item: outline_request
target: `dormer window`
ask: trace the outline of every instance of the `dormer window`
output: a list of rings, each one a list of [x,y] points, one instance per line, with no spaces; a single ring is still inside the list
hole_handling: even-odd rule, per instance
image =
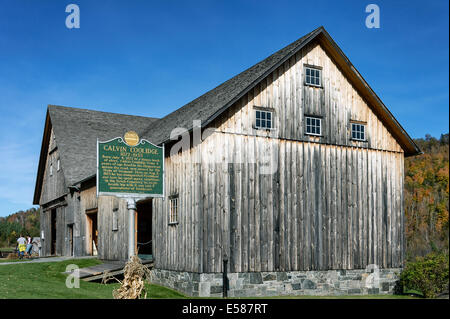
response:
[[[318,68],[314,67],[307,66],[306,68],[305,66],[305,84],[308,85],[314,86],[321,87],[321,74],[322,70]]]

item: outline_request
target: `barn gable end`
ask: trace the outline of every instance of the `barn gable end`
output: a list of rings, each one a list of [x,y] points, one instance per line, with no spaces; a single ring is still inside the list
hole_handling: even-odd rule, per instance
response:
[[[166,179],[167,193],[179,195],[180,223],[177,227],[167,223],[168,205],[162,199],[155,200],[156,250],[160,257],[155,264],[157,268],[205,273],[222,271],[224,257],[228,259],[230,272],[324,271],[331,269],[363,269],[372,263],[384,268],[401,267],[404,258],[403,173],[403,156],[416,154],[420,151],[348,61],[344,61],[322,27],[277,53],[277,59],[250,81],[246,77],[253,67],[237,76],[247,80],[237,92],[227,86],[237,87],[239,79],[233,78],[156,123],[158,143],[166,142],[162,122],[168,128],[179,126],[188,128],[194,120],[201,120],[203,127],[215,128],[215,132],[190,150],[176,155],[177,160],[166,159]],[[274,112],[274,130],[255,129],[255,109]],[[323,83],[319,88],[305,85],[304,66],[320,67]],[[323,132],[319,137],[305,134],[305,115],[321,117]],[[366,141],[351,140],[351,126],[352,122],[366,125]],[[272,159],[276,169],[267,173],[267,161]]]
[[[66,186],[66,182],[64,172],[61,162],[60,156],[60,152],[58,148],[55,134],[53,128],[52,128],[50,132],[47,151],[45,155],[45,164],[43,172],[43,181],[42,183],[43,187],[40,198],[39,203],[42,205],[58,199],[66,194],[67,190]]]
[[[316,38],[271,73],[211,123],[210,126],[216,128],[218,132],[239,134],[327,144],[383,150],[404,153],[403,148],[370,106],[366,100],[359,92],[323,46]],[[255,110],[271,111],[273,127],[270,131],[255,128]],[[306,135],[306,125],[305,116],[321,117],[322,131],[320,137]],[[309,66],[317,67],[321,72],[321,78],[322,82],[320,87],[305,85],[305,68]],[[351,138],[351,123],[362,123],[366,126],[365,141],[357,141]]]
[[[170,132],[177,127],[182,127],[193,131],[193,120],[200,120],[203,126],[208,125],[219,117],[251,90],[266,79],[269,75],[282,66],[292,62],[292,58],[301,50],[305,55],[307,45],[315,41],[319,42],[336,65],[358,92],[361,98],[365,100],[367,104],[381,121],[403,150],[406,156],[418,155],[421,151],[402,127],[344,54],[322,26],[313,31],[232,78],[158,121],[148,128],[148,134],[152,136],[155,143],[160,144],[170,141]],[[334,83],[334,88],[339,83]]]

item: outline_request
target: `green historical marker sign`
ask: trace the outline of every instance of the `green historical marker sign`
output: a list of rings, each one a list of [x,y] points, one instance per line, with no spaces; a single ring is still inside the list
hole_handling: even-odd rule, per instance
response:
[[[144,139],[139,140],[138,135],[134,132],[127,132],[124,137],[118,137],[108,141],[104,142],[97,141],[97,195],[112,195],[120,197],[133,198],[160,197],[164,197],[164,147],[159,147]]]

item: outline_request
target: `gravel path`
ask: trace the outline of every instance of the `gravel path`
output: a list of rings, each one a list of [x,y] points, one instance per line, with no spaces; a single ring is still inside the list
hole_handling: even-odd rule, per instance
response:
[[[31,260],[24,261],[18,262],[4,262],[0,263],[0,266],[7,265],[19,264],[32,263],[52,262],[57,262],[72,259],[88,259],[97,258],[97,256],[93,256],[75,257],[72,256],[68,257],[52,257],[38,258]]]

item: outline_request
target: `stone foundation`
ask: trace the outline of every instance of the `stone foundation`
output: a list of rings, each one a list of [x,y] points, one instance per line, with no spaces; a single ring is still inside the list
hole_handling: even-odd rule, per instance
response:
[[[270,272],[235,273],[228,273],[229,286],[228,297],[234,297],[301,295],[355,295],[378,294],[392,294],[400,273],[401,268],[389,269],[379,269],[375,268],[368,269],[344,270],[312,271]],[[181,272],[168,270],[154,269],[153,273],[154,283],[172,288],[190,296],[211,297],[222,297],[222,273],[201,273]]]

